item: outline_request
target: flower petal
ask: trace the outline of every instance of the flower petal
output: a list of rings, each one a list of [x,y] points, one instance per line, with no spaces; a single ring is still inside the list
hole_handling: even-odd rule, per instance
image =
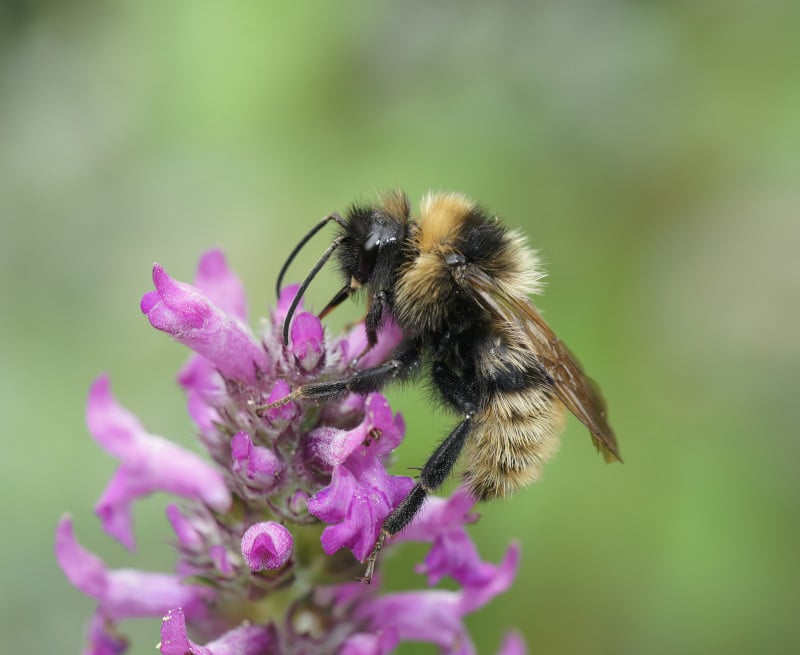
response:
[[[477,549],[465,530],[465,524],[474,521],[477,515],[469,513],[475,501],[462,486],[447,500],[435,497],[429,498],[419,515],[415,519],[398,537],[398,541],[418,541],[431,542],[432,546],[423,563],[416,567],[417,572],[427,575],[429,585],[436,585],[444,576],[450,576],[465,587],[481,587],[497,574],[497,567],[481,560]]]
[[[194,643],[188,638],[186,620],[182,608],[178,607],[169,611],[163,619],[161,630],[161,642],[158,647],[162,655],[261,655],[275,652],[277,638],[273,625],[242,625],[227,632],[217,639],[202,646]]]
[[[196,552],[204,546],[205,542],[202,536],[195,527],[190,519],[184,515],[178,507],[174,504],[169,504],[166,509],[166,515],[178,539],[178,543],[184,550]]]
[[[104,615],[99,609],[94,614],[89,625],[87,637],[87,644],[82,655],[120,655],[128,650],[128,643],[127,639],[116,632],[115,627]]]
[[[395,629],[379,630],[376,634],[364,633],[358,633],[351,636],[345,641],[339,653],[341,655],[384,655],[391,652],[396,646],[399,640],[396,628]]]
[[[243,482],[247,489],[261,495],[265,495],[276,487],[285,469],[285,465],[271,449],[261,446],[254,445],[248,433],[243,430],[235,434],[231,440],[232,472]]]
[[[208,553],[211,560],[214,564],[217,571],[226,577],[231,576],[235,570],[227,549],[222,544],[217,544],[210,547]]]
[[[324,351],[324,332],[320,320],[314,315],[306,312],[302,312],[294,317],[290,330],[290,349],[297,361],[304,370],[309,372],[314,370],[322,358]]]
[[[339,342],[338,346],[345,362],[351,362],[363,354],[358,361],[358,368],[365,368],[379,364],[387,360],[402,340],[403,336],[401,329],[392,318],[388,318],[378,332],[376,344],[369,351],[365,352],[368,343],[364,323],[357,324],[344,339]]]
[[[96,599],[102,598],[106,593],[108,582],[108,572],[104,563],[99,557],[83,548],[75,539],[72,521],[70,515],[64,515],[58,523],[56,531],[55,552],[57,561],[70,583],[86,595]]]
[[[218,249],[212,249],[202,255],[199,262],[194,281],[194,285],[204,293],[218,307],[244,321],[247,320],[248,311],[245,291],[240,279],[228,266],[223,252]]]
[[[351,472],[345,467],[337,467],[333,472],[330,484],[318,492],[308,500],[308,509],[314,516],[327,523],[341,522],[348,514],[350,501],[356,495],[357,482]]]
[[[509,631],[506,634],[497,655],[527,655],[527,648],[524,640],[518,631]]]
[[[498,565],[493,565],[493,575],[485,577],[480,585],[465,587],[461,600],[459,610],[462,614],[471,613],[483,606],[496,596],[506,591],[511,585],[516,575],[520,557],[520,548],[518,543],[512,543],[507,550],[503,561]]]
[[[300,287],[300,284],[292,284],[281,289],[277,303],[271,315],[273,325],[277,330],[279,334],[282,332],[284,322],[290,307]],[[303,310],[302,299],[295,310],[299,312]]]
[[[216,404],[222,402],[226,394],[224,381],[216,368],[205,358],[194,353],[188,360],[179,373],[177,378],[178,382],[185,390],[187,394],[187,403],[189,414],[204,436],[212,435],[215,425],[220,422],[220,416],[215,408]]]
[[[373,630],[395,629],[401,641],[421,641],[435,644],[445,653],[457,653],[461,655],[474,655],[475,651],[459,611],[460,597],[459,592],[440,590],[429,590],[392,593],[372,600],[359,606],[357,616],[366,618]]]
[[[135,415],[117,403],[111,392],[110,379],[107,375],[101,375],[91,385],[86,408],[85,418],[90,433],[100,446],[110,454],[120,459],[137,447],[137,441],[141,435],[147,434],[144,427]]]
[[[299,412],[297,405],[293,400],[283,405],[267,410],[266,415],[267,419],[273,424],[279,426],[295,418]],[[277,380],[267,400],[267,404],[277,401],[288,396],[291,390],[287,382],[282,378]]]
[[[341,465],[353,456],[381,458],[390,454],[401,442],[405,429],[405,425],[400,415],[393,416],[387,400],[384,396],[374,392],[367,397],[364,407],[364,417],[361,423],[352,430],[341,430],[329,427],[322,427],[312,431],[307,445],[309,456],[327,466]]]
[[[466,524],[475,522],[478,517],[477,513],[470,512],[476,501],[469,494],[464,486],[456,489],[449,499],[433,496],[429,497],[422,510],[412,523],[398,536],[398,540],[421,541],[433,542],[437,535],[445,531],[462,527]]]

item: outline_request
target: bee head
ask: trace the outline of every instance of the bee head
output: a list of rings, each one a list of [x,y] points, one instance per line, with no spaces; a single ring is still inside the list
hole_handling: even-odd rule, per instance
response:
[[[346,225],[342,231],[343,239],[337,253],[338,265],[351,293],[367,285],[380,285],[391,268],[391,261],[405,234],[405,222],[401,222],[381,209],[373,206],[354,206],[347,212]]]
[[[284,343],[288,342],[289,326],[296,308],[305,291],[318,272],[335,252],[338,267],[346,281],[344,286],[318,315],[320,319],[362,287],[371,286],[380,290],[388,289],[402,244],[409,228],[410,207],[406,196],[399,189],[381,195],[381,206],[363,205],[352,205],[344,218],[334,213],[322,219],[295,247],[282,267],[276,286],[279,295],[284,274],[300,249],[328,222],[335,221],[339,226],[339,233],[302,283],[289,309],[284,324]]]

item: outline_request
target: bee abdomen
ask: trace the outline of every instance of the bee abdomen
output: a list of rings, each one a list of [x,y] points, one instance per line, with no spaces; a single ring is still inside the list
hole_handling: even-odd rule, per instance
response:
[[[520,488],[537,480],[540,476],[543,465],[554,455],[558,448],[560,434],[564,421],[564,406],[538,390],[530,390],[526,393],[499,394],[479,413],[474,430],[467,445],[465,478],[472,494],[478,499],[483,500],[508,496]]]

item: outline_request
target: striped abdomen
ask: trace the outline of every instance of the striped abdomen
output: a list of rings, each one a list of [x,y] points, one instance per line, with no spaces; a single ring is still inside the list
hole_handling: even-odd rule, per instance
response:
[[[565,417],[564,406],[550,394],[546,388],[539,387],[498,394],[476,415],[474,428],[467,444],[465,461],[467,466],[465,475],[469,488],[478,499],[488,499],[510,495],[521,487],[537,480],[540,476],[542,467],[557,451]]]

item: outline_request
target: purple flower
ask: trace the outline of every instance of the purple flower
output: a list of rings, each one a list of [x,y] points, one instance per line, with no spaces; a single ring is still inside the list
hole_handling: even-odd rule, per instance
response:
[[[156,290],[146,293],[141,300],[140,308],[154,327],[170,334],[178,341],[204,357],[226,377],[254,384],[259,374],[270,370],[270,360],[266,353],[255,340],[245,324],[236,316],[226,312],[215,305],[206,294],[191,285],[173,280],[159,264],[153,266],[153,280]]]
[[[193,355],[181,370],[177,378],[179,383],[187,393],[187,400],[188,412],[203,436],[214,434],[214,425],[220,422],[221,418],[216,407],[224,401],[226,394],[224,379],[209,361],[198,355]]]
[[[322,544],[326,553],[331,554],[343,547],[348,547],[359,560],[365,559],[378,537],[383,521],[410,491],[414,483],[412,478],[388,475],[382,461],[399,443],[405,429],[400,416],[393,417],[387,401],[382,395],[375,393],[368,396],[365,409],[365,419],[358,427],[348,431],[322,427],[309,435],[309,456],[332,468],[331,483],[309,499],[309,511],[329,525],[323,532]]]
[[[514,631],[510,631],[506,635],[499,651],[497,655],[527,655],[527,649],[524,640],[518,632]]]
[[[225,380],[212,362],[200,355],[193,354],[178,375],[178,381],[187,392],[188,410],[201,432],[201,436],[212,434],[214,430],[214,423],[219,423],[221,419],[216,408],[226,397]],[[220,309],[243,321],[247,319],[247,304],[244,289],[237,275],[228,268],[222,251],[212,250],[204,254],[201,258],[195,278],[194,286],[205,294],[209,300]]]
[[[235,434],[231,440],[231,455],[233,460],[231,470],[241,483],[239,487],[242,495],[264,496],[278,485],[281,477],[285,471],[286,465],[274,451],[266,447],[255,445],[246,431],[240,431]],[[253,498],[253,502],[257,502],[258,498]]]
[[[165,491],[189,498],[200,500],[219,511],[225,510],[231,502],[231,496],[221,473],[201,458],[163,438],[147,433],[136,417],[116,402],[112,394],[108,377],[100,376],[91,387],[86,412],[86,419],[90,432],[100,446],[121,460],[120,466],[98,502],[95,509],[107,533],[131,550],[135,546],[130,508],[132,501],[156,491]]]
[[[322,326],[318,318],[312,314],[306,312],[302,312],[293,319],[290,330],[290,348],[300,366],[307,371],[313,371],[317,366],[324,355],[324,335]]]
[[[244,321],[248,318],[247,300],[244,288],[238,276],[228,267],[223,253],[219,250],[211,250],[202,254],[194,280],[194,286],[201,291],[220,309]]]
[[[339,349],[345,362],[350,362],[361,356],[359,366],[363,368],[376,365],[386,360],[402,339],[402,332],[394,320],[390,317],[384,323],[381,333],[381,337],[377,344],[370,350],[365,353],[368,343],[365,326],[361,323],[354,327],[348,336],[340,342]]]
[[[178,539],[180,547],[187,550],[201,551],[205,544],[202,533],[197,528],[196,522],[185,516],[176,504],[169,504],[166,509],[166,515]]]
[[[272,521],[268,521],[252,525],[244,534],[241,545],[243,558],[253,572],[265,569],[278,569],[285,565],[291,556],[293,548],[293,539],[291,533],[284,526]]]
[[[135,543],[131,508],[135,501],[159,490],[176,498],[166,506],[166,515],[173,532],[174,574],[110,568],[75,540],[70,518],[63,518],[56,529],[56,558],[69,581],[98,604],[89,626],[85,654],[120,655],[128,646],[117,625],[129,617],[163,616],[160,650],[164,655],[305,654],[384,655],[406,640],[435,643],[443,653],[474,653],[463,619],[509,587],[517,569],[518,547],[512,544],[501,563],[483,562],[465,527],[475,520],[472,499],[461,489],[448,499],[431,498],[413,524],[385,546],[391,550],[410,540],[430,543],[430,551],[416,569],[430,587],[449,577],[450,589],[427,588],[399,593],[383,593],[377,576],[371,586],[352,582],[364,569],[356,562],[371,553],[384,521],[414,486],[411,477],[389,475],[386,466],[406,427],[381,394],[349,395],[320,407],[298,397],[277,408],[262,408],[310,382],[347,377],[355,368],[375,365],[389,357],[403,335],[390,319],[369,351],[363,324],[339,338],[326,333],[317,317],[298,306],[287,345],[283,344],[282,325],[298,286],[284,288],[271,317],[255,336],[246,325],[247,307],[243,287],[218,250],[202,256],[193,285],[171,279],[158,264],[152,272],[156,290],[145,293],[140,304],[150,323],[193,351],[177,376],[207,457],[201,457],[146,431],[141,422],[112,396],[108,376],[99,376],[90,389],[86,412],[88,429],[99,445],[119,460],[119,466],[95,507],[105,531],[131,550]],[[524,655],[524,643],[512,632],[502,645],[500,655]]]
[[[181,606],[191,616],[201,616],[205,610],[204,601],[214,595],[211,590],[185,584],[174,575],[142,572],[128,569],[109,570],[100,558],[83,548],[74,537],[71,517],[65,516],[59,523],[56,534],[55,552],[57,561],[70,582],[84,593],[98,601],[103,617],[114,622],[129,618],[152,616],[157,616],[174,607]]]
[[[188,638],[184,611],[179,607],[168,612],[162,621],[160,651],[164,655],[259,655],[275,652],[276,640],[274,629],[269,625],[265,626],[253,625],[241,625],[229,631],[218,639],[203,646],[197,645]]]
[[[298,414],[297,404],[293,402],[290,402],[285,405],[270,409],[266,413],[266,417],[272,424],[283,425],[287,422],[295,418]],[[267,399],[267,404],[272,403],[285,397],[289,394],[291,390],[287,382],[282,379],[278,379]]]
[[[397,538],[401,540],[425,541],[433,544],[422,564],[416,566],[417,572],[427,575],[429,584],[434,585],[448,575],[465,587],[480,587],[496,575],[496,567],[481,561],[477,550],[467,533],[465,525],[474,522],[478,516],[470,512],[475,502],[469,495],[465,488],[459,488],[450,499],[433,498],[428,502],[424,512]]]
[[[87,646],[84,650],[84,655],[118,655],[125,652],[128,647],[128,640],[117,634],[113,625],[100,611],[96,611],[91,620],[87,633]]]
[[[396,629],[380,629],[373,633],[358,633],[351,636],[345,641],[339,655],[383,655],[392,651],[397,644],[399,640]]]

